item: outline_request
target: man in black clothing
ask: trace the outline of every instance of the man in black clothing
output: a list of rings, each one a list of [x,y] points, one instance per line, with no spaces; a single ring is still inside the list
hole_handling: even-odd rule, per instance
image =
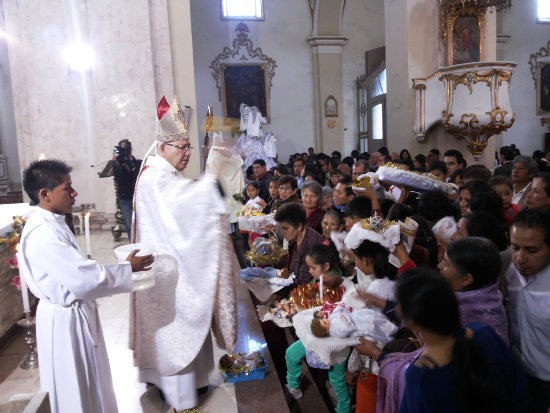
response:
[[[267,203],[269,200],[269,182],[272,178],[272,176],[266,169],[266,165],[265,161],[261,159],[258,159],[253,162],[253,172],[254,176],[253,179],[258,183],[259,187],[259,196]]]
[[[113,169],[114,177],[117,183],[117,192],[119,200],[119,204],[124,220],[125,225],[129,240],[131,241],[132,207],[134,191],[142,161],[133,157],[131,143],[128,139],[122,139],[115,148],[115,154],[113,158]]]
[[[510,177],[512,172],[513,166],[513,160],[515,156],[515,152],[513,148],[509,146],[504,146],[500,148],[499,155],[499,160],[501,165],[494,170],[494,175],[504,175]]]

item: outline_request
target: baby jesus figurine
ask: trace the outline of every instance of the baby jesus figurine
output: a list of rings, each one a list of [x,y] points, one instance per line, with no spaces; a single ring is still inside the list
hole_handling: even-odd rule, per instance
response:
[[[369,308],[362,308],[354,310],[350,307],[343,304],[336,304],[330,313],[322,309],[314,313],[314,317],[311,323],[311,331],[315,336],[320,338],[329,336],[342,338],[349,337],[360,337],[368,335],[375,338],[379,338],[384,341],[396,331],[397,327],[392,323],[383,315]]]

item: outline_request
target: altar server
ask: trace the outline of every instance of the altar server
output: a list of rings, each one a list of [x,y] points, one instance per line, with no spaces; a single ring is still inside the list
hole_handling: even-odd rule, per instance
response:
[[[225,217],[225,209],[215,174],[209,173],[195,183],[180,173],[187,167],[192,151],[184,109],[175,99],[170,106],[163,96],[157,108],[157,129],[154,155],[146,158],[144,168],[138,179],[135,196],[134,234],[137,242],[147,242],[156,246],[158,258],[155,268],[155,286],[148,290],[136,292],[131,301],[130,343],[139,372],[139,381],[153,384],[160,388],[167,402],[178,411],[198,406],[197,389],[208,386],[208,371],[214,367],[211,336],[210,335],[213,317],[222,333],[228,353],[232,351],[236,342],[236,300],[233,285],[233,248],[227,234],[229,225]]]
[[[72,168],[60,161],[52,160],[34,161],[25,171],[23,183],[26,193],[38,207],[29,218],[22,233],[18,255],[19,267],[32,292],[39,300],[36,316],[37,343],[42,391],[48,391],[52,413],[112,413],[118,411],[112,383],[110,368],[95,299],[113,294],[132,291],[132,271],[148,270],[153,261],[153,256],[135,257],[137,250],[132,252],[125,263],[99,266],[95,261],[83,257],[74,235],[65,223],[65,214],[71,213],[77,193],[72,186],[70,172]]]

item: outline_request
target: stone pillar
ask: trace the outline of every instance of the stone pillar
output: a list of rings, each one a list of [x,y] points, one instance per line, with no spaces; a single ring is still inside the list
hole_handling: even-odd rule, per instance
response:
[[[440,50],[439,33],[439,0],[385,0],[385,28],[386,50],[387,88],[387,143],[389,150],[398,152],[404,148],[409,148],[413,156],[418,153],[426,153],[430,150],[425,146],[417,144],[412,129],[414,123],[415,103],[412,85],[412,79],[418,77],[424,77],[436,71],[442,64],[443,50]]]
[[[191,106],[190,117],[188,121],[191,145],[195,148],[188,165],[185,171],[185,175],[190,178],[197,178],[200,174],[200,153],[199,132],[202,132],[202,124],[204,120],[202,117],[206,112],[206,108],[197,108],[197,103],[195,87],[194,64],[191,20],[190,1],[173,0],[169,0],[169,16],[170,36],[172,47],[172,65],[175,93],[182,105]]]
[[[314,93],[316,136],[316,151],[329,154],[334,150],[342,150],[344,143],[343,89],[343,56],[343,47],[347,39],[343,37],[318,36],[309,38],[308,41],[312,48],[313,58]],[[337,116],[326,116],[325,104],[330,95],[335,98],[337,105]]]

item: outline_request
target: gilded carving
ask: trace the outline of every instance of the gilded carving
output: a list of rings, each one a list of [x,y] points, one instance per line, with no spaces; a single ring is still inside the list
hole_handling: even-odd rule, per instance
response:
[[[478,126],[473,124],[479,124],[479,120],[478,119],[477,114],[471,113],[467,114],[462,114],[460,122],[462,124],[464,124],[465,128],[475,129],[479,127]],[[471,118],[468,121],[467,118]]]
[[[498,81],[498,86],[501,86],[503,82],[507,82],[509,87],[511,84],[512,71],[499,70],[497,71]]]
[[[442,113],[445,129],[454,136],[459,139],[466,139],[468,147],[475,157],[479,157],[487,145],[487,139],[493,135],[504,131],[511,127],[515,121],[516,116],[513,112],[511,118],[508,111],[502,109],[499,105],[499,90],[503,83],[507,81],[509,86],[511,79],[512,71],[500,69],[494,69],[480,73],[471,71],[458,74],[448,74],[442,75],[439,79],[445,81],[446,91],[446,108]],[[491,97],[491,111],[484,112],[491,119],[488,123],[482,124],[477,113],[465,113],[460,115],[460,120],[458,124],[451,122],[454,115],[451,111],[453,104],[453,94],[458,84],[463,84],[467,86],[472,94],[474,85],[480,82],[485,82],[490,89]]]
[[[485,82],[490,89],[492,86],[492,77],[496,72],[496,70],[491,70],[483,73],[479,73],[471,71],[466,72],[461,74],[446,74],[441,76],[440,80],[446,79],[452,86],[453,93],[458,85],[462,84],[467,86],[471,95],[473,92],[473,85],[479,82]]]
[[[208,67],[212,69],[212,75],[216,82],[216,86],[218,90],[218,97],[221,102],[223,94],[223,65],[229,62],[233,59],[243,60],[252,63],[265,63],[266,67],[265,71],[267,80],[267,99],[268,101],[272,85],[272,80],[275,74],[275,69],[277,66],[275,60],[264,54],[261,48],[254,48],[253,42],[248,37],[249,28],[242,21],[236,28],[237,36],[232,42],[232,48],[225,46],[221,54],[220,52]]]
[[[535,89],[537,84],[537,79],[538,59],[540,58],[549,57],[550,55],[550,39],[545,47],[541,47],[537,53],[534,53],[530,55],[529,62],[531,74],[535,84]]]

